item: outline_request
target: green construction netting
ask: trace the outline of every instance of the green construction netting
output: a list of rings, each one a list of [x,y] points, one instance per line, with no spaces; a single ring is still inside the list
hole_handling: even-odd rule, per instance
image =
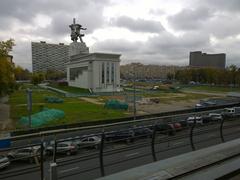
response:
[[[44,108],[43,111],[36,113],[32,115],[31,116],[31,127],[38,127],[43,125],[46,124],[51,121],[60,119],[64,117],[65,115],[64,111],[56,109],[52,109]],[[20,118],[19,122],[21,125],[28,126],[29,124],[29,118],[24,116]]]
[[[63,99],[56,97],[46,97],[44,98],[46,102],[51,103],[62,103],[65,101]]]
[[[105,103],[104,107],[106,108],[115,109],[127,110],[128,108],[128,104],[123,102],[119,102],[118,100],[114,99],[110,100],[109,100]]]

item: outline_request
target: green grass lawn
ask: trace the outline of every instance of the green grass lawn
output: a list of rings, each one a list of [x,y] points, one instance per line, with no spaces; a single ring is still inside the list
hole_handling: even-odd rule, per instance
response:
[[[70,93],[74,93],[78,94],[85,93],[83,94],[87,93],[90,93],[88,89],[74,87],[66,86],[60,86],[56,84],[51,84],[48,86],[55,88],[65,91]]]
[[[32,94],[33,102],[32,113],[36,113],[40,111],[43,107],[50,108],[54,108],[62,110],[65,112],[65,118],[61,119],[62,120],[53,121],[46,126],[52,125],[63,124],[75,123],[79,122],[99,120],[119,118],[124,117],[128,115],[126,111],[106,109],[102,105],[98,105],[94,104],[81,100],[77,98],[67,98],[59,96],[59,94],[49,91],[42,89],[34,89]],[[26,102],[27,104],[25,89],[12,93],[9,98],[10,110],[10,116],[16,126],[18,121],[22,116],[26,116],[28,115]],[[55,104],[51,103],[46,103],[44,99],[47,96],[52,96],[59,97],[64,99],[64,103]]]
[[[45,101],[44,102],[44,97],[49,96],[58,96],[59,98],[59,94],[57,94],[53,92],[48,90],[38,89],[33,89],[32,95],[32,99],[33,103],[44,103]],[[10,95],[9,102],[11,105],[22,104],[26,104],[27,102],[27,98],[26,94],[27,94],[25,90],[19,90],[21,91],[17,91]]]
[[[209,86],[188,86],[190,87],[186,87],[183,89],[190,90],[202,91],[209,92],[217,92],[221,93],[234,92],[240,92],[240,88],[238,87],[225,87]]]

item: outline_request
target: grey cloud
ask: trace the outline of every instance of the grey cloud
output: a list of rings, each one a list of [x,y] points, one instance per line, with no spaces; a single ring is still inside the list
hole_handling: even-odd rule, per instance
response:
[[[226,38],[224,39],[219,39],[219,43],[215,44],[212,52],[214,53],[218,53],[221,52],[226,53],[226,59],[227,65],[235,64],[239,66],[240,66],[240,60],[239,62],[240,53],[239,48],[240,50],[240,39],[234,38]]]
[[[240,20],[240,16],[236,16],[233,18],[231,14],[228,14],[224,15],[220,15],[213,18],[205,23],[207,25],[202,29],[203,33],[208,33],[218,38],[224,38],[230,36],[234,36],[238,34],[239,34],[240,30],[240,23],[239,25]]]
[[[168,20],[169,23],[174,29],[179,30],[195,30],[204,26],[207,19],[208,20],[212,15],[209,9],[202,7],[194,10],[190,9],[184,9],[180,12],[174,15],[169,17]]]
[[[132,31],[139,32],[156,33],[160,33],[158,32],[164,31],[164,29],[161,23],[162,22],[157,21],[141,19],[136,19],[136,20],[126,16],[120,16],[120,17],[113,19],[112,20],[112,25],[118,26],[119,27],[123,27],[128,29]]]
[[[126,40],[122,39],[109,39],[111,40],[107,40],[96,43],[92,46],[93,51],[99,51],[115,53],[121,53],[123,54],[127,52],[127,53],[131,53],[131,52],[135,53],[140,49],[141,45],[144,45],[140,42],[130,42]]]
[[[13,51],[11,53],[13,56],[13,60],[16,64],[21,66],[30,70],[32,70],[32,67],[30,59],[31,59],[31,44],[29,42],[17,41],[15,42],[16,46],[13,47]]]
[[[92,33],[95,29],[100,28],[101,28],[104,23],[103,14],[102,16],[103,12],[104,5],[99,3],[93,4],[95,3],[88,3],[87,5],[86,3],[84,8],[79,8],[78,11],[76,11],[72,13],[66,13],[60,12],[62,11],[56,13],[51,16],[53,20],[51,25],[53,28],[53,32],[59,34],[66,34],[66,28],[67,30],[67,34],[69,29],[68,25],[72,23],[73,16],[74,17],[76,17],[77,23],[81,24],[82,26],[87,28],[87,30],[83,32],[87,33]]]
[[[217,10],[215,9],[211,6],[207,7],[209,8],[205,8],[201,7],[194,10],[190,9],[185,9],[178,13],[172,16],[168,17],[168,21],[171,27],[178,31],[187,32],[191,32],[189,31],[195,32],[201,34],[207,34],[212,35],[218,38],[224,38],[230,36],[234,36],[240,33],[240,27],[239,23],[240,19],[240,15],[235,13],[230,12],[219,9]]]
[[[33,12],[31,9],[29,12],[25,11],[30,9],[28,8],[32,5],[32,1],[22,0],[14,0],[12,1],[4,0],[0,2],[0,16],[3,17],[7,18],[11,17],[22,20],[26,21],[32,17]]]
[[[202,5],[210,7],[215,11],[225,11],[234,12],[232,11],[239,13],[240,7],[240,1],[238,0],[197,0],[197,2],[195,3]]]
[[[209,37],[208,35],[195,33],[187,33],[182,36],[177,37],[171,34],[166,32],[166,33],[150,38],[147,45],[148,47],[147,51],[151,53],[159,53],[165,54],[169,56],[173,56],[178,54],[180,56],[184,54],[185,54],[185,57],[189,52],[189,51],[202,49],[206,47],[210,46],[210,42]]]
[[[53,0],[49,1],[35,0],[15,0],[7,1],[9,0],[4,0],[0,2],[0,17],[7,20],[10,18],[20,21],[25,24],[33,25],[34,18],[37,14],[41,14],[50,16],[53,20],[52,28],[55,33],[62,33],[63,26],[64,26],[67,20],[71,19],[67,24],[71,23],[72,19],[71,18],[75,17],[79,18],[79,23],[82,23],[89,27],[89,32],[92,32],[96,28],[97,28],[104,22],[102,14],[104,6],[108,3],[108,0],[101,1],[93,0],[67,0],[69,1],[61,0]]]
[[[26,0],[2,0],[0,3],[1,4],[0,9],[0,14],[1,16],[12,17],[25,21],[31,20],[34,14],[39,14],[37,13],[46,14],[52,14],[56,12],[70,12],[74,13],[76,12],[80,13],[86,8],[98,6],[99,7],[103,6],[109,1],[105,0],[101,1],[101,2],[97,0],[67,0],[69,1],[61,0],[53,0],[49,1],[37,0],[30,0],[32,1]]]
[[[165,32],[148,39],[148,41],[144,42],[131,42],[124,40],[110,40],[99,42],[94,45],[94,50],[98,50],[108,52],[120,53],[123,54],[122,58],[124,63],[136,60],[141,62],[145,62],[161,64],[179,64],[184,65],[182,64],[188,65],[188,60],[189,52],[197,50],[207,51],[211,49],[208,35],[201,35],[194,33],[189,33],[184,35],[180,37],[177,37],[167,32]]]
[[[150,9],[149,12],[149,14],[156,15],[164,15],[166,12],[164,10],[160,9]]]

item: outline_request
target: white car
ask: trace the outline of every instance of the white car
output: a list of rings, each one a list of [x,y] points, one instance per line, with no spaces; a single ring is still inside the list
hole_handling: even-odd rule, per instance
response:
[[[21,161],[29,161],[30,163],[34,163],[35,161],[35,157],[40,158],[41,154],[41,147],[39,146],[34,146],[30,147],[27,147],[15,150],[8,153],[8,158],[11,160],[18,161],[16,160]],[[43,151],[43,155],[45,156],[45,151]]]
[[[195,105],[195,108],[200,108],[204,107],[202,104],[198,103]]]
[[[97,136],[85,136],[87,137],[83,137],[74,141],[78,146],[80,148],[92,148],[90,147],[98,149],[99,146],[101,141],[101,138]]]
[[[221,114],[217,113],[209,113],[209,115],[208,115],[211,121],[221,121],[223,119]]]
[[[57,145],[56,150],[57,152],[55,153],[60,154],[64,154],[69,155],[76,154],[77,152],[77,145],[72,141],[64,139],[65,140],[67,141],[58,142]],[[49,145],[49,146],[46,147],[46,151],[47,155],[52,155],[54,152],[54,148],[55,142],[53,141],[51,141]]]
[[[203,122],[202,117],[198,116],[192,116],[187,118],[187,123],[189,124],[193,124],[194,122],[195,120],[196,122],[196,124],[201,124],[202,126]]]
[[[8,157],[1,155],[0,156],[0,169],[2,169],[10,165],[10,162]]]

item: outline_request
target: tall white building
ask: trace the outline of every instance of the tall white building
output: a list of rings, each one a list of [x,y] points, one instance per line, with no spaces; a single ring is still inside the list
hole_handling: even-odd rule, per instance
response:
[[[33,42],[31,43],[32,51],[32,66],[33,72],[45,72],[48,70],[56,70],[66,72],[66,63],[68,63],[70,59],[69,52],[69,45],[64,45],[63,43],[55,44],[51,44],[44,42],[46,41],[42,41],[40,42]]]

